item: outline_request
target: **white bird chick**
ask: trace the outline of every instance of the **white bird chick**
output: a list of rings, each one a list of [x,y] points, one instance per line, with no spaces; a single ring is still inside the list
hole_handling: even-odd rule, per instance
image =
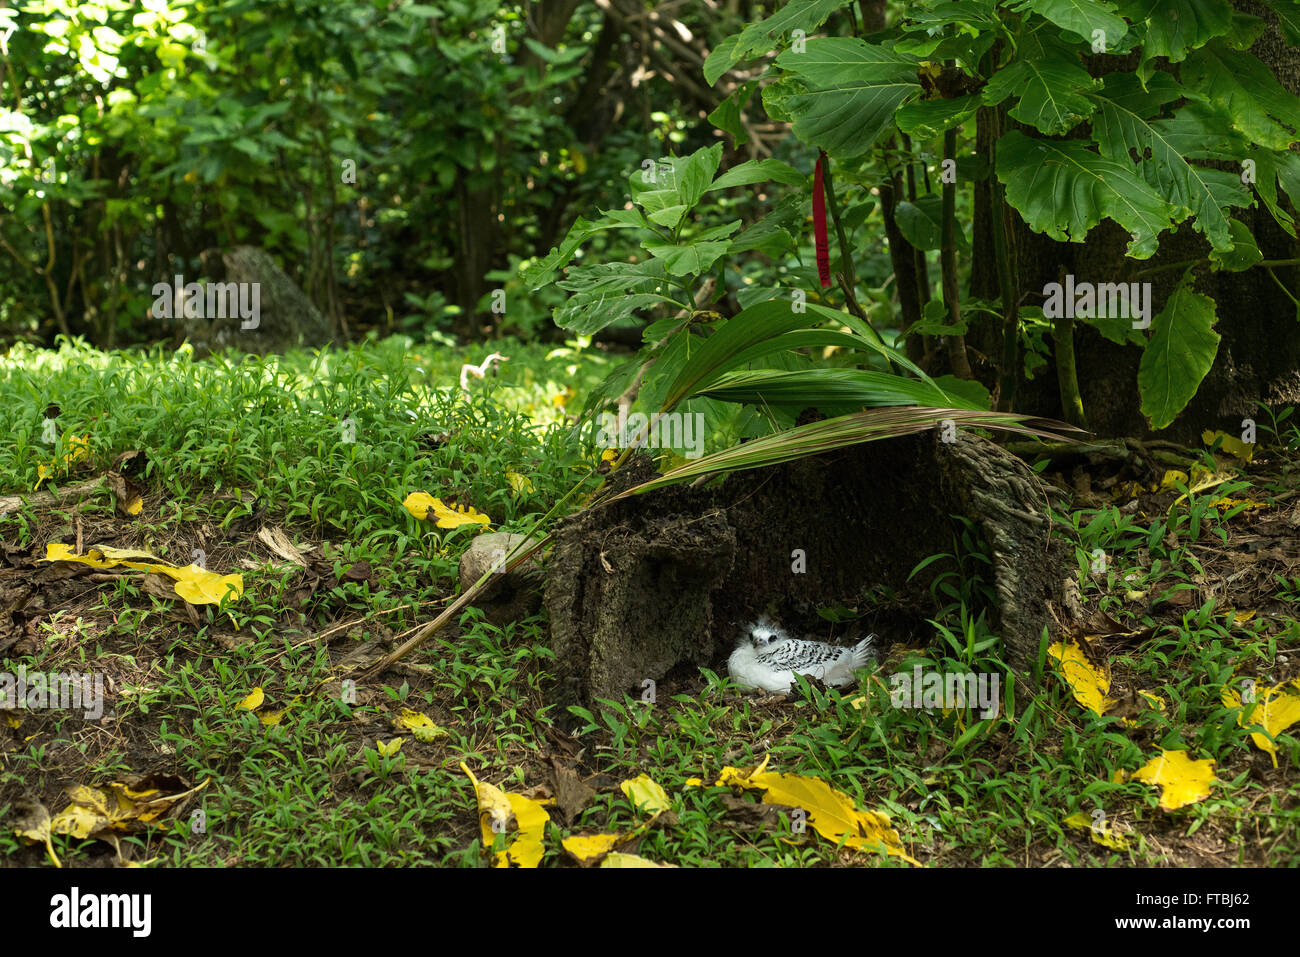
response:
[[[494,362],[501,362],[508,361],[508,357],[494,352],[488,356],[480,365],[463,364],[460,374],[460,387],[468,392],[468,376],[472,375],[477,378],[483,378]]]
[[[842,687],[853,683],[855,671],[870,663],[875,634],[869,635],[850,649],[821,642],[793,638],[764,615],[756,624],[748,627],[728,660],[728,674],[740,684],[773,693],[788,693],[793,686],[795,673],[817,678],[830,686]]]

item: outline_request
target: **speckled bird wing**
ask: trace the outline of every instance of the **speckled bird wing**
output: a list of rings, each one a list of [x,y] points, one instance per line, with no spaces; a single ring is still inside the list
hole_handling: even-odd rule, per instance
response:
[[[777,670],[790,670],[818,665],[827,665],[835,661],[841,656],[843,649],[827,644],[796,639],[790,639],[763,651],[757,658],[758,662]]]

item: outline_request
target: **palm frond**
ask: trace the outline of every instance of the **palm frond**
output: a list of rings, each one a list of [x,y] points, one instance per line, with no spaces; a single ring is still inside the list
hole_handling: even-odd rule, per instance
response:
[[[769,466],[861,443],[925,432],[950,420],[955,427],[975,427],[1010,432],[1053,440],[1076,441],[1089,433],[1053,420],[1016,414],[964,409],[900,406],[869,409],[824,420],[766,436],[692,460],[657,477],[603,500],[603,504],[709,475]]]

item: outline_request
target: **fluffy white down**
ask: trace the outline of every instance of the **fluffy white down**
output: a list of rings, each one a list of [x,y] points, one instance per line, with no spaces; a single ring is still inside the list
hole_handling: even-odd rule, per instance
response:
[[[747,687],[758,688],[771,693],[787,693],[793,685],[793,672],[788,670],[784,671],[777,671],[759,662],[757,650],[746,640],[734,650],[728,660],[728,673],[738,683]]]
[[[739,684],[773,693],[788,693],[793,686],[795,673],[812,676],[832,686],[843,687],[853,683],[857,669],[865,666],[870,659],[873,635],[851,648],[840,648],[822,643],[801,641],[787,638],[773,642],[760,649],[747,639],[743,638],[728,660],[728,673]],[[783,650],[793,652],[795,660],[805,656],[797,651],[834,653],[829,660],[787,667],[775,664],[773,659],[790,658],[781,654]],[[798,648],[786,648],[791,642]]]

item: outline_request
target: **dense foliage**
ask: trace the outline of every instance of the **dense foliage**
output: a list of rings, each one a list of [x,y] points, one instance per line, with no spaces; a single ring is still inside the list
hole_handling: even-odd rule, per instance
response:
[[[366,328],[415,331],[459,321],[458,332],[479,335],[489,312],[480,302],[514,262],[551,243],[569,205],[608,201],[613,169],[631,164],[683,123],[664,82],[644,78],[635,91],[651,108],[621,113],[632,80],[623,34],[588,3],[519,4],[477,0],[427,4],[342,0],[330,3],[170,0],[36,1],[0,11],[0,333],[48,342],[55,333],[83,335],[102,345],[154,341],[175,333],[148,317],[153,283],[199,272],[202,251],[247,242],[275,253],[344,336]],[[492,330],[532,333],[547,311],[520,300]]]

